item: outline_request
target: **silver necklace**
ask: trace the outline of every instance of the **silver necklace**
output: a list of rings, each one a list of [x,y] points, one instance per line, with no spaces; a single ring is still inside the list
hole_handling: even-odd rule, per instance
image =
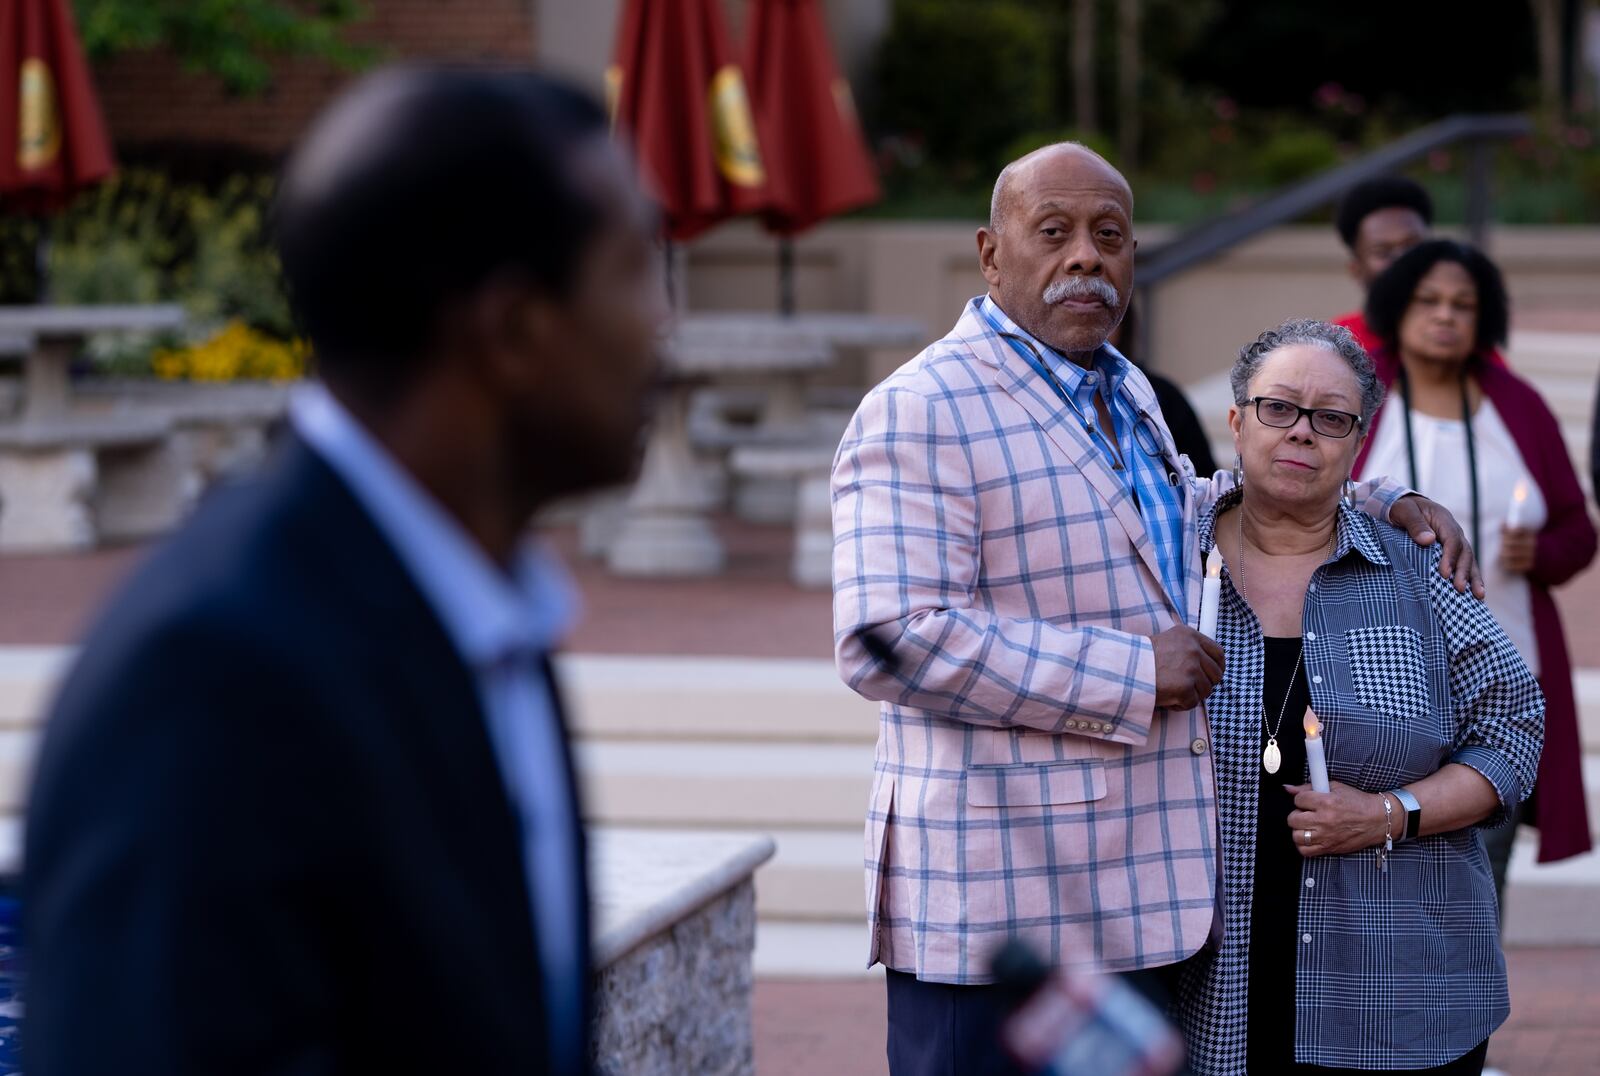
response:
[[[1276,739],[1285,718],[1288,703],[1294,692],[1295,682],[1299,674],[1304,654],[1304,646],[1302,642],[1275,725],[1268,724],[1267,710],[1264,699],[1261,712],[1263,728],[1269,738],[1262,754],[1262,766],[1268,774],[1277,774],[1283,759]],[[1237,526],[1239,561],[1237,576],[1237,589],[1241,598],[1248,600],[1245,578],[1245,540],[1242,527],[1243,511],[1241,505],[1238,509]],[[1337,525],[1335,525],[1329,544],[1330,557],[1336,547]]]

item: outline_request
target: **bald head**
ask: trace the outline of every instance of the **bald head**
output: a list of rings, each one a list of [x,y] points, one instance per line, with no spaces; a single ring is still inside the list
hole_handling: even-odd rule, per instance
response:
[[[976,233],[980,265],[993,301],[1025,331],[1076,361],[1088,364],[1122,318],[1132,291],[1135,242],[1132,232],[1132,192],[1124,176],[1100,155],[1079,143],[1065,142],[1043,147],[1007,165],[995,182],[990,223]]]
[[[1041,170],[1051,170],[1065,166],[1097,172],[1124,192],[1128,211],[1132,211],[1133,197],[1131,187],[1119,171],[1100,155],[1082,143],[1065,141],[1043,146],[1007,164],[998,175],[992,193],[988,228],[997,235],[1001,232],[1017,200],[1018,193],[1026,189],[1031,179]]]

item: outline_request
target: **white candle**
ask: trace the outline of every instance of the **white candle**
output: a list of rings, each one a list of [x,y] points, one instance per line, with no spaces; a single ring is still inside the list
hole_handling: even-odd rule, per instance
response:
[[[1203,584],[1200,606],[1199,632],[1215,639],[1220,602],[1222,558],[1219,550],[1215,546],[1209,554],[1206,561],[1206,573]]]
[[[1314,791],[1327,793],[1330,789],[1323,742],[1320,735],[1321,724],[1309,706],[1304,713],[1303,726],[1306,736],[1305,740],[1310,782]]]
[[[1520,529],[1527,525],[1527,508],[1529,496],[1529,489],[1526,479],[1519,479],[1514,487],[1505,522],[1505,526],[1509,529]]]

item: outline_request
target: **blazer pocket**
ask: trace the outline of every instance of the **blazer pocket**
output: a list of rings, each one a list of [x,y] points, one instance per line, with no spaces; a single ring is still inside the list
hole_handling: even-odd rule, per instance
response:
[[[1099,758],[1001,765],[972,765],[965,770],[967,805],[977,807],[1007,807],[1083,803],[1105,798],[1107,788],[1104,764]]]
[[[1415,629],[1397,624],[1350,629],[1345,632],[1353,690],[1359,703],[1380,713],[1406,720],[1425,720],[1430,712],[1429,684],[1422,637]]]

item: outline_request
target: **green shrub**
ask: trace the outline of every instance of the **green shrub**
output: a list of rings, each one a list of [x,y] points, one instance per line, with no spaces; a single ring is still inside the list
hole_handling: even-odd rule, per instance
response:
[[[1269,136],[1252,156],[1251,178],[1269,187],[1286,185],[1308,177],[1338,164],[1340,159],[1338,146],[1333,137],[1321,129],[1309,126],[1294,126],[1279,131]]]
[[[1052,122],[1053,72],[1063,62],[1050,54],[1049,16],[1016,2],[968,0],[895,0],[891,26],[880,47],[877,120],[885,132],[919,141],[927,156],[955,172],[987,171],[999,160],[1006,147],[1025,132],[1049,128]]]

